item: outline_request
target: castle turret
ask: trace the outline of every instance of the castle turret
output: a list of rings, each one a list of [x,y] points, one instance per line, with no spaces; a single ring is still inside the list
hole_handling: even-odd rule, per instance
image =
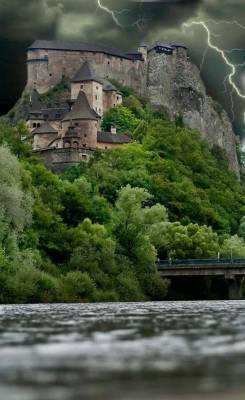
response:
[[[103,84],[96,75],[90,64],[87,62],[85,62],[78,71],[74,78],[72,79],[71,84],[71,99],[76,100],[81,90],[85,93],[89,102],[90,106],[98,115],[103,116]]]
[[[84,148],[95,149],[97,145],[97,138],[99,115],[91,108],[85,93],[80,91],[78,96],[71,110],[62,121],[62,131],[63,147],[71,147]]]
[[[138,52],[141,53],[145,63],[147,63],[148,55],[148,45],[146,43],[142,42],[139,46],[138,48]]]
[[[58,131],[55,130],[48,122],[44,122],[40,127],[36,128],[33,132],[33,149],[36,150],[48,148],[49,144],[55,139],[56,139],[58,135]]]
[[[42,113],[40,102],[39,104],[38,94],[36,90],[33,90],[30,97],[30,103],[29,114],[27,122],[28,127],[32,130],[33,130],[40,127],[43,123],[44,122],[43,111]]]

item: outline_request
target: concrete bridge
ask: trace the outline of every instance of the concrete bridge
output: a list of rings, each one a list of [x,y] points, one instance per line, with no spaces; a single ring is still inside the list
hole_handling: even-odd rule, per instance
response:
[[[207,259],[205,260],[158,260],[157,265],[158,270],[162,277],[168,278],[181,277],[193,277],[208,276],[212,277],[217,276],[222,276],[226,279],[228,283],[229,293],[229,300],[238,300],[242,298],[241,287],[242,289],[242,282],[245,276],[245,259]]]

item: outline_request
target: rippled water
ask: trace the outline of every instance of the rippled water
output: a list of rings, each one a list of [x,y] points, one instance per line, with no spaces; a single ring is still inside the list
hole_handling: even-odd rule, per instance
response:
[[[245,302],[184,302],[77,305],[0,306],[0,400],[6,400],[115,400],[162,400],[183,399],[242,400],[245,395]]]

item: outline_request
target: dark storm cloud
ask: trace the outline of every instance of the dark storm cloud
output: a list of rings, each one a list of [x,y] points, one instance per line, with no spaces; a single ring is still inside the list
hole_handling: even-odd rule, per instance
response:
[[[102,10],[98,9],[97,0],[0,0],[0,20],[1,28],[0,37],[15,40],[27,40],[39,36],[45,37],[50,36],[75,37],[73,38],[85,39],[87,34],[89,39],[94,38],[109,37],[108,32],[111,34],[110,39],[114,40],[120,36],[121,38],[121,29],[114,24],[109,14]],[[244,15],[244,0],[123,0],[102,0],[105,5],[116,11],[124,9],[129,10],[117,15],[123,25],[135,32],[135,40],[140,36],[136,26],[130,28],[130,25],[139,19],[144,21],[143,27],[147,32],[157,30],[160,26],[164,28],[177,28],[186,20],[201,15],[207,18],[211,18],[220,19],[225,17],[241,19]],[[125,34],[125,41],[129,38]],[[130,42],[132,43],[132,36],[130,36]]]
[[[107,37],[109,30],[111,40],[115,39],[121,34],[120,29],[112,23],[111,17],[104,11],[98,9],[96,0],[9,0],[0,0],[0,18],[1,30],[0,37],[15,40],[24,40],[39,36],[37,35],[47,36],[51,35],[56,36],[86,38],[86,34],[90,38]],[[181,10],[177,1],[155,2],[135,2],[124,0],[113,1],[109,0],[103,0],[105,5],[117,11],[127,8],[129,11],[117,16],[124,26],[128,26],[139,18],[145,19],[145,26],[151,27],[154,22],[158,21],[168,26],[174,26],[184,20],[191,14],[195,13],[199,1],[187,1],[181,2]],[[135,33],[135,38],[139,36],[136,28]]]

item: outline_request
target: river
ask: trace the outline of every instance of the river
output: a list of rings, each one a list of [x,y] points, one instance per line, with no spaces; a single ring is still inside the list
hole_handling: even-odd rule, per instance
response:
[[[244,400],[245,389],[245,302],[223,302],[170,302],[109,304],[0,306],[0,400],[6,400],[181,400]]]

